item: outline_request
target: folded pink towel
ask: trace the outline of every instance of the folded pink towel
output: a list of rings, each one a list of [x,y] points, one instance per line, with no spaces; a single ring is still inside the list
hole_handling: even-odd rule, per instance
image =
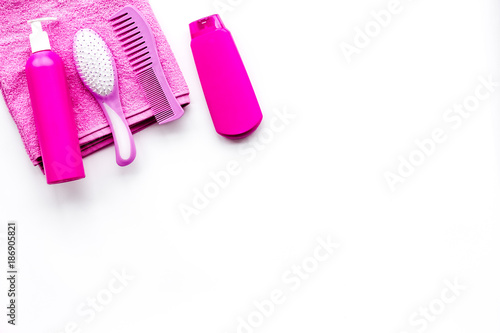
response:
[[[0,54],[3,60],[0,69],[0,79],[1,89],[8,108],[17,126],[29,156],[34,165],[40,165],[41,157],[29,95],[25,71],[25,64],[31,53],[29,38],[31,31],[28,20],[43,17],[58,17],[58,22],[44,23],[44,30],[48,32],[52,48],[64,61],[83,156],[87,156],[113,142],[109,126],[103,113],[94,98],[84,87],[75,68],[72,51],[74,34],[81,28],[90,28],[99,33],[107,43],[115,57],[123,109],[132,131],[137,132],[155,123],[152,111],[138,83],[127,58],[108,22],[108,18],[126,5],[133,5],[141,11],[150,25],[156,39],[160,59],[169,84],[181,105],[189,105],[189,90],[175,58],[147,0],[10,0],[6,1],[0,0]]]

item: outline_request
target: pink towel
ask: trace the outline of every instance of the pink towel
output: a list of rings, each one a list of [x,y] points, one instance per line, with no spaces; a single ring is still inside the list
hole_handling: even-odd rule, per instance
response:
[[[31,106],[25,71],[25,64],[31,53],[29,38],[31,30],[27,20],[45,17],[58,17],[58,22],[43,22],[44,30],[48,32],[52,48],[64,61],[83,156],[87,156],[112,143],[113,141],[106,119],[95,99],[84,87],[75,68],[72,51],[74,34],[81,28],[90,28],[99,33],[107,43],[116,61],[120,91],[124,112],[131,128],[134,133],[154,124],[155,120],[145,97],[134,75],[130,65],[107,19],[127,4],[133,5],[141,11],[150,25],[156,39],[159,56],[169,84],[181,105],[189,105],[189,90],[175,58],[147,0],[0,0],[0,55],[3,60],[0,66],[0,82],[2,92],[9,110],[18,128],[30,159],[34,165],[41,165],[41,156]]]

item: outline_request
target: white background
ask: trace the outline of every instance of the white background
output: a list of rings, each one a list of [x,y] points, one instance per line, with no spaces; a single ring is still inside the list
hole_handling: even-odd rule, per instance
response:
[[[239,332],[387,332],[500,332],[500,273],[499,158],[500,126],[498,90],[455,130],[442,119],[446,110],[473,94],[481,76],[499,78],[500,9],[495,0],[461,1],[401,0],[402,10],[349,64],[340,49],[341,42],[352,43],[358,28],[373,20],[369,13],[387,8],[389,0],[326,1],[264,0],[233,1],[233,9],[221,15],[236,40],[266,117],[259,131],[243,142],[231,142],[215,134],[190,52],[188,23],[215,12],[212,0],[150,1],[175,53],[190,88],[192,102],[181,121],[164,126],[155,126],[135,136],[139,156],[130,168],[117,167],[112,146],[85,159],[87,179],[67,185],[47,186],[41,172],[31,165],[14,124],[3,102],[0,108],[0,233],[5,234],[7,220],[19,222],[19,290],[18,326],[13,328],[6,324],[7,280],[0,278],[0,332],[44,333],[77,332],[174,332],[237,333],[240,316],[245,319],[257,310],[253,302],[267,300],[274,289],[283,290],[287,299],[256,327]],[[393,192],[383,174],[397,171],[399,155],[406,158],[416,149],[415,140],[429,139],[434,128],[445,129],[448,138]],[[212,181],[208,173],[222,171],[230,160],[239,161],[242,172],[187,224],[179,211],[180,204],[191,205],[196,191]],[[292,266],[312,257],[319,238],[331,237],[342,245],[293,292],[283,277]],[[103,295],[115,272],[124,270],[135,279],[89,322],[76,311],[89,298]],[[267,144],[260,144],[277,110],[286,110],[297,116]],[[467,286],[455,300],[441,309],[440,295],[447,292],[446,280]],[[409,323],[415,312],[432,304],[442,313],[419,325]],[[261,149],[251,161],[239,151],[257,143]],[[5,239],[0,238],[0,268],[6,262]]]

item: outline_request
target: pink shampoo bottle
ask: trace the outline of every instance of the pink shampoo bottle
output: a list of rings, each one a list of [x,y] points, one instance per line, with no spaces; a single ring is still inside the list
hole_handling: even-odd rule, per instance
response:
[[[198,73],[210,113],[217,133],[229,139],[241,139],[247,137],[257,129],[263,118],[259,104],[250,80],[231,33],[226,28],[218,15],[213,15],[191,23],[190,30],[192,39],[191,46]]]
[[[64,64],[59,56],[51,50],[48,34],[42,30],[41,21],[54,20],[56,18],[43,18],[27,22],[32,25],[32,33],[30,37],[31,48],[33,53],[26,63],[26,73],[31,101],[38,138],[41,150],[43,165],[48,184],[59,184],[85,178],[83,163],[76,125],[65,74]]]

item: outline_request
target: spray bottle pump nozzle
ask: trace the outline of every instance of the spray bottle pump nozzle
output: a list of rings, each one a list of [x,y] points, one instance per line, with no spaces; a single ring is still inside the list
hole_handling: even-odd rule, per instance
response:
[[[28,24],[30,24],[33,32],[29,35],[32,51],[32,53],[45,50],[50,50],[51,48],[47,32],[43,31],[41,21],[54,21],[58,19],[54,17],[47,17],[45,18],[41,18],[28,21]]]

